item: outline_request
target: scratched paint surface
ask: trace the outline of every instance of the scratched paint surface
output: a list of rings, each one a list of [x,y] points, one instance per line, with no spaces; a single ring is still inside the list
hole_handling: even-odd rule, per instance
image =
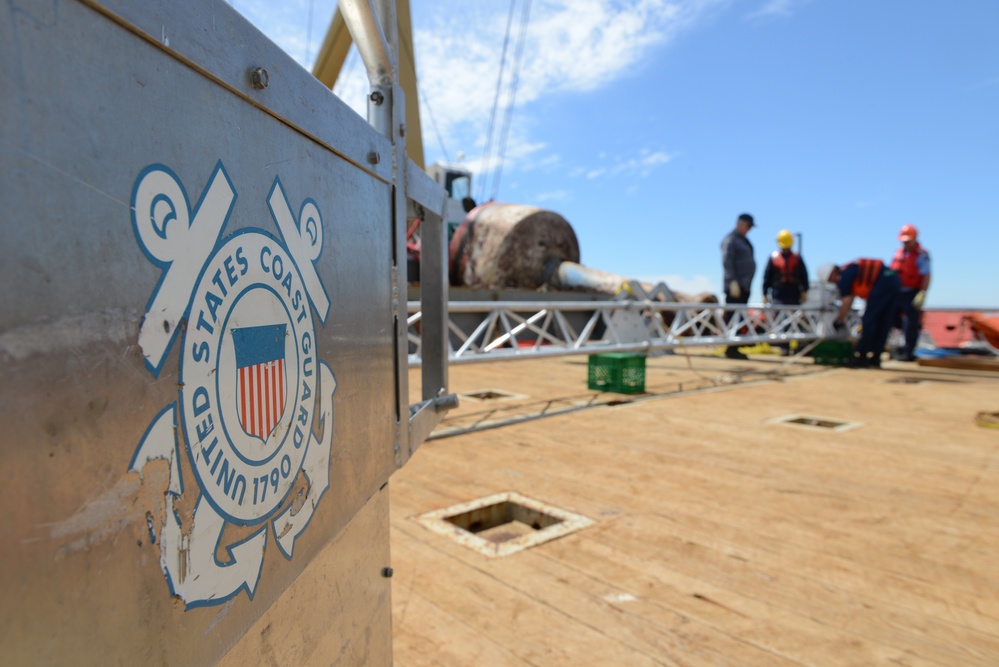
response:
[[[257,621],[374,495],[393,469],[392,324],[390,314],[390,187],[176,59],[168,50],[116,24],[80,3],[21,3],[0,18],[0,84],[8,93],[0,98],[0,244],[13,258],[0,266],[5,293],[0,310],[0,453],[1,561],[0,643],[10,664],[212,664]],[[285,371],[261,406],[272,413],[266,434],[242,426],[237,345],[232,331],[283,326],[289,340],[278,346]],[[176,20],[212,34],[219,50],[246,57],[253,45],[230,31],[239,19],[232,11],[213,25],[200,2]],[[299,73],[273,64],[271,94],[280,95],[283,78]],[[366,612],[388,624],[387,603]],[[363,550],[363,535],[349,547]]]

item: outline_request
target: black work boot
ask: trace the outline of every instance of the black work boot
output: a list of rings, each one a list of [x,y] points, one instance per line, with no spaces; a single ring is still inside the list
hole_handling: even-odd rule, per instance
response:
[[[867,362],[865,358],[859,352],[855,352],[851,358],[845,365],[845,367],[853,369],[867,368]]]

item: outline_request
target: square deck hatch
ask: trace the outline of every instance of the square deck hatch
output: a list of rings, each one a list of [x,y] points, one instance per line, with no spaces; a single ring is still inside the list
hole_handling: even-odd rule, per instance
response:
[[[522,394],[517,394],[497,389],[489,388],[491,389],[484,389],[462,393],[458,396],[478,401],[484,401],[507,400],[527,398]]]
[[[490,557],[505,556],[569,534],[592,525],[593,521],[586,517],[546,504],[511,491],[500,493],[417,516],[412,519],[433,531],[453,539],[461,544]]]
[[[829,418],[816,416],[794,414],[770,420],[768,422],[812,429],[839,432],[850,430],[862,426],[862,422],[847,422]]]
[[[931,377],[919,376],[913,377],[896,377],[885,380],[886,383],[916,385],[932,383],[960,383],[963,381],[952,379]]]

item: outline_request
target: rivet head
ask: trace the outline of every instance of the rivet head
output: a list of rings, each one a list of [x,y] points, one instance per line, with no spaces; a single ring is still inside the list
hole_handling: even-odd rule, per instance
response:
[[[393,568],[389,567],[384,567],[382,570],[382,576],[386,578],[390,578],[393,576],[394,572]]]
[[[367,158],[368,163],[374,165],[378,164],[380,161],[380,157],[379,153],[373,151],[368,153]]]
[[[369,96],[371,102],[376,105],[381,105],[384,101],[384,96],[381,92],[376,90],[372,92]]]
[[[250,78],[252,87],[259,90],[262,90],[267,88],[269,84],[269,77],[268,72],[263,68],[258,67],[250,69]]]

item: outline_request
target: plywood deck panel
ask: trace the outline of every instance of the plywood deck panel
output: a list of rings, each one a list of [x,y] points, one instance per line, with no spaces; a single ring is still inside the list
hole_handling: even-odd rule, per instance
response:
[[[999,361],[994,358],[988,358],[969,356],[957,356],[953,357],[933,358],[924,358],[918,359],[919,366],[951,369],[972,370],[999,373]]]
[[[467,401],[447,422],[488,428],[428,441],[392,480],[393,630],[397,665],[999,665],[999,465],[999,431],[976,426],[976,413],[999,410],[999,381],[994,375],[897,364],[881,371],[833,369],[772,357],[746,362],[676,355],[648,360],[647,395],[627,396],[587,392],[585,357],[451,367],[452,391],[490,388],[526,395],[498,409]],[[411,516],[508,489],[589,517],[597,523],[591,528],[504,558],[489,559],[419,526]],[[771,422],[790,413],[862,423],[853,430],[829,433]],[[576,401],[562,414],[542,417],[537,405]],[[896,376],[942,380],[918,384],[891,384]],[[496,409],[487,420],[475,414]]]

